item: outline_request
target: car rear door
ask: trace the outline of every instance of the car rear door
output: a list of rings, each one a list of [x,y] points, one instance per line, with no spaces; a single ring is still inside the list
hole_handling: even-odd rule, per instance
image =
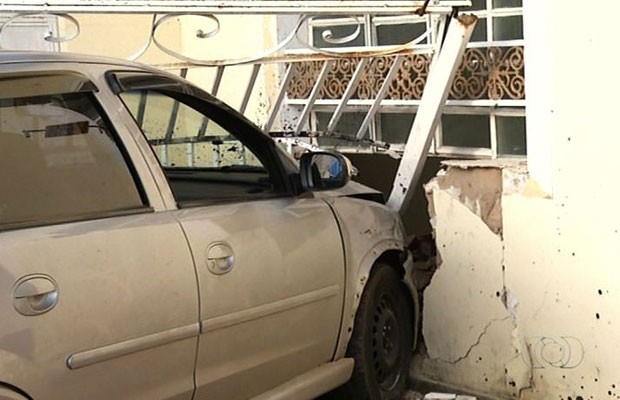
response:
[[[116,131],[106,115],[90,80],[63,65],[39,71],[25,71],[13,66],[10,74],[0,72],[0,319],[0,381],[17,387],[36,399],[191,399],[194,388],[193,375],[199,328],[197,286],[193,263],[182,229],[172,215],[162,211],[161,201],[142,159],[127,157],[139,154],[126,133]]]
[[[250,398],[331,360],[333,356],[340,328],[344,289],[344,255],[338,226],[330,207],[322,200],[309,197],[300,200],[291,194],[271,141],[249,123],[216,101],[210,100],[196,89],[170,78],[127,73],[116,75],[119,92],[161,162],[179,209],[176,214],[190,243],[199,279],[201,332],[196,371],[197,399],[230,400]]]

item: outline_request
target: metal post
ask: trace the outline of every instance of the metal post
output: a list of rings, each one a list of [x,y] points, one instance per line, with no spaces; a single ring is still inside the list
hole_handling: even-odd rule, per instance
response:
[[[348,86],[343,95],[343,97],[337,107],[328,125],[327,130],[328,133],[332,133],[334,132],[339,121],[346,108],[348,101],[350,100],[358,86],[358,84],[362,77],[364,73],[369,60],[368,58],[362,58],[359,62]]]
[[[403,215],[418,184],[433,136],[440,118],[457,70],[470,37],[476,24],[477,18],[471,15],[465,15],[457,18],[452,18],[449,25],[443,45],[436,55],[436,59],[430,72],[412,128],[399,167],[387,205]]]
[[[389,71],[382,86],[365,118],[360,127],[355,138],[360,139],[364,138],[368,129],[380,107],[382,101],[386,95],[389,88],[401,65],[404,58],[403,56],[397,56],[394,60],[394,62]]]
[[[261,68],[262,64],[254,64],[253,67],[249,82],[248,83],[239,111],[242,114],[244,114],[250,99],[253,90],[258,76],[258,74]]]
[[[225,68],[224,66],[218,66],[216,70],[216,74],[212,88],[211,93],[213,96],[217,96],[221,83]],[[200,139],[204,137],[206,133],[208,126],[209,119],[206,117],[204,117],[200,128],[197,137]]]
[[[313,107],[315,102],[322,87],[329,73],[329,71],[334,61],[329,60],[325,61],[317,79],[308,99],[307,103],[304,108],[298,122],[297,126],[295,130],[295,136],[299,135],[308,120]]]
[[[269,118],[267,122],[263,128],[263,131],[268,134],[272,129],[281,106],[284,100],[286,95],[286,91],[289,85],[293,75],[293,63],[290,63],[287,68],[281,83],[279,90],[278,95],[271,111]]]

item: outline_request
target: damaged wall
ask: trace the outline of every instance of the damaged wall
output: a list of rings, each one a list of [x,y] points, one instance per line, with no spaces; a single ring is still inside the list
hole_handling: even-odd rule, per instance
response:
[[[520,391],[529,386],[532,374],[528,362],[528,353],[520,338],[518,315],[519,299],[507,283],[508,276],[504,234],[503,214],[507,193],[514,188],[504,184],[507,174],[517,181],[525,174],[523,166],[513,162],[504,169],[496,162],[448,162],[449,168],[427,186],[430,208],[438,252],[438,268],[424,293],[424,314],[422,329],[426,353],[415,361],[415,375],[484,393],[505,397],[518,397]]]
[[[413,373],[416,378],[433,380],[502,398],[543,399],[605,399],[620,398],[620,380],[616,373],[620,349],[616,341],[620,328],[616,323],[620,314],[615,306],[620,294],[619,274],[614,264],[620,259],[617,247],[608,242],[618,232],[615,217],[602,220],[613,208],[600,208],[588,201],[589,214],[585,216],[571,211],[570,194],[555,200],[542,191],[520,164],[450,162],[447,170],[427,186],[440,264],[424,294],[423,335],[426,352],[417,356]]]
[[[444,174],[428,186],[432,201],[439,265],[424,294],[423,334],[427,350],[416,358],[413,375],[501,398],[580,400],[620,399],[620,378],[617,372],[620,355],[620,311],[617,306],[620,300],[620,213],[616,212],[619,195],[617,160],[620,147],[615,96],[620,90],[615,55],[620,26],[616,21],[620,4],[611,0],[600,1],[594,18],[583,19],[583,9],[568,7],[563,0],[524,0],[525,18],[528,163],[451,163]],[[500,219],[489,218],[499,213]]]

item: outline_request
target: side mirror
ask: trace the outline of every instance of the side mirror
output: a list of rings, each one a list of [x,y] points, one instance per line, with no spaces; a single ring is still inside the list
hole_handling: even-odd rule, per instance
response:
[[[301,183],[304,190],[309,191],[318,191],[338,189],[346,185],[349,181],[352,175],[353,169],[352,165],[346,157],[339,153],[326,151],[314,152],[302,154],[300,161],[300,169]]]

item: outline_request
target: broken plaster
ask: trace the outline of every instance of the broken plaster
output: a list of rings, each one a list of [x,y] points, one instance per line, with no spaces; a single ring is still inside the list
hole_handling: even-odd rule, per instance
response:
[[[444,191],[459,201],[475,214],[482,219],[492,232],[501,236],[502,232],[502,222],[501,218],[502,212],[501,206],[502,186],[502,172],[500,169],[492,168],[470,167],[466,168],[454,167],[449,167],[447,172],[438,176],[435,180],[436,187]],[[432,187],[426,190],[432,190]]]
[[[506,286],[501,199],[506,190],[521,194],[529,185],[524,168],[514,166],[509,169],[512,177],[507,183],[504,171],[496,166],[485,167],[479,163],[468,163],[464,166],[453,163],[426,186],[439,257],[442,261],[424,294],[423,334],[427,351],[426,365],[434,362],[434,370],[444,370],[458,383],[459,370],[464,377],[472,373],[472,365],[484,359],[492,359],[493,362],[485,364],[489,369],[483,368],[485,387],[492,381],[497,387],[488,392],[501,393],[516,398],[533,385],[532,364],[525,361],[531,357],[519,331],[517,311],[520,299]],[[472,377],[463,378],[466,385],[471,383]],[[482,249],[479,243],[484,243],[484,250],[475,252],[471,249]]]

